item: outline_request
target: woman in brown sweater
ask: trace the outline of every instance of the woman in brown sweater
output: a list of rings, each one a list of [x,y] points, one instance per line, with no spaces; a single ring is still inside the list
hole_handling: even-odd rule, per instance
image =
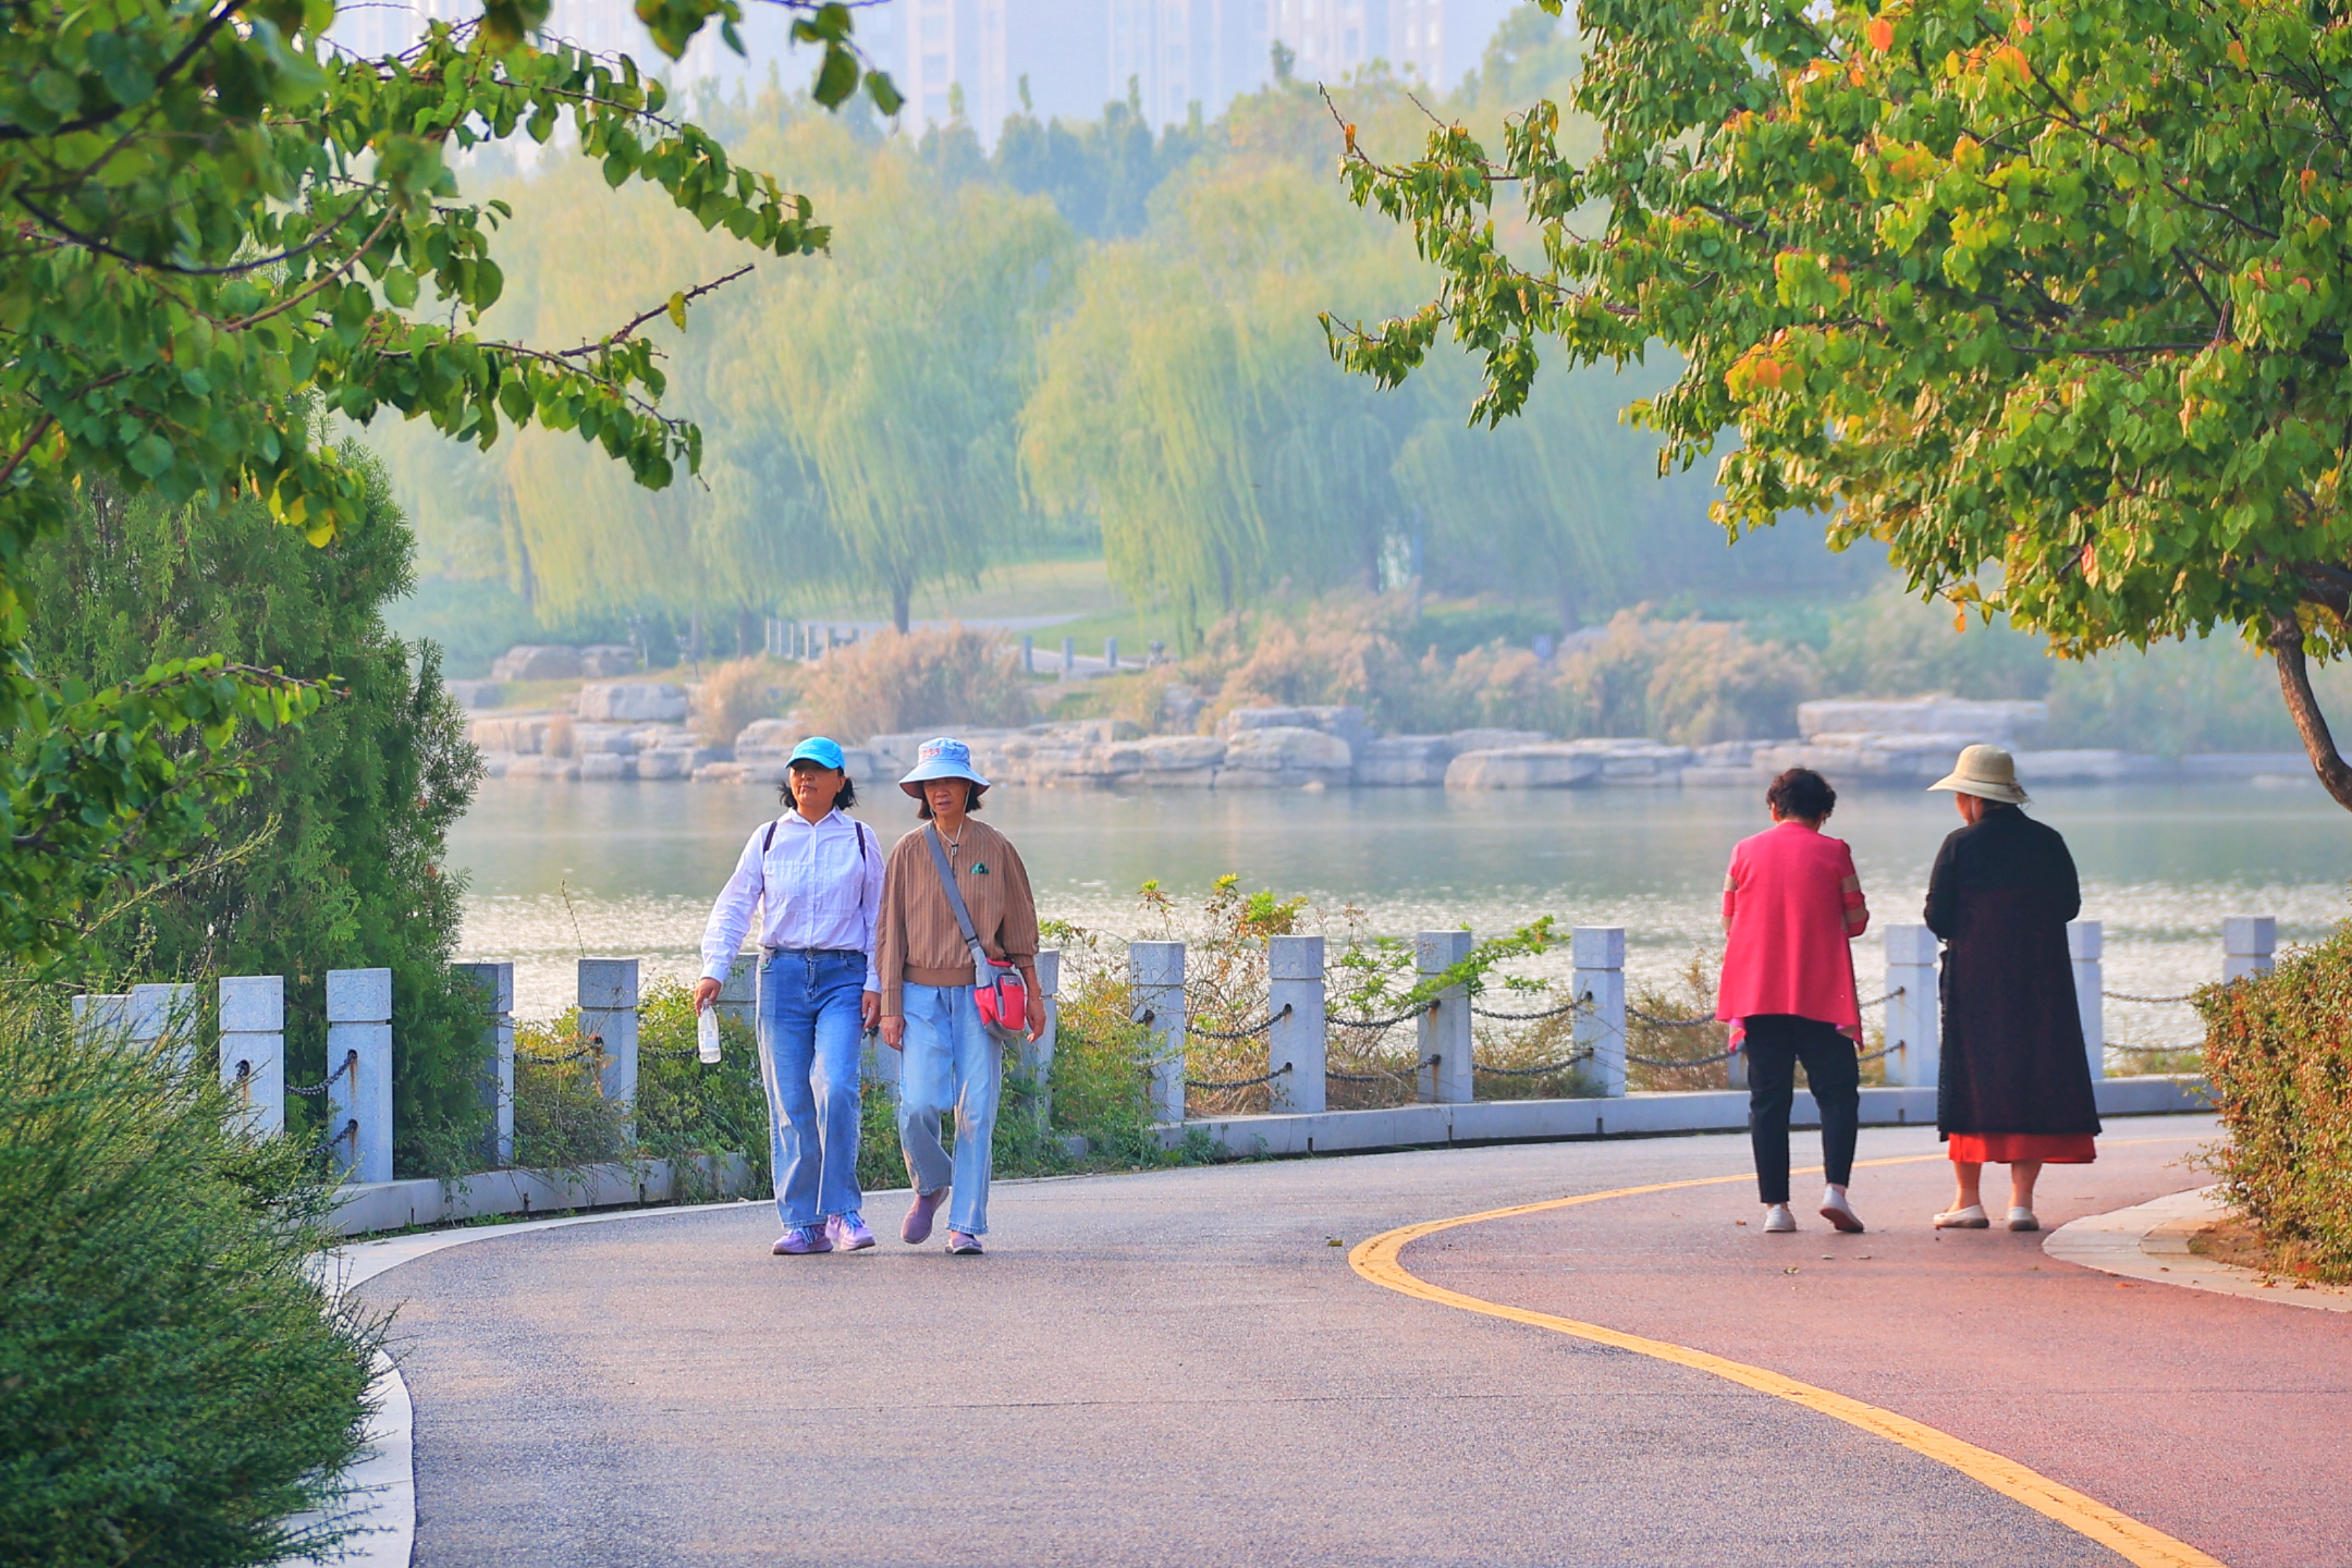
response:
[[[882,1040],[903,1054],[898,1127],[915,1197],[901,1229],[908,1245],[929,1239],[937,1210],[952,1189],[949,1252],[970,1257],[982,1251],[993,1130],[1002,1080],[1000,1046],[982,1016],[975,984],[983,981],[940,870],[945,861],[987,960],[1017,969],[1024,984],[1022,1016],[997,1019],[1034,1042],[1045,1026],[1034,966],[1040,936],[1025,868],[1007,839],[971,817],[989,783],[975,773],[964,743],[944,737],[925,742],[900,787],[918,801],[924,825],[898,840],[887,860],[877,937]],[[951,1159],[940,1142],[941,1115],[951,1109],[955,1115],[955,1148]]]

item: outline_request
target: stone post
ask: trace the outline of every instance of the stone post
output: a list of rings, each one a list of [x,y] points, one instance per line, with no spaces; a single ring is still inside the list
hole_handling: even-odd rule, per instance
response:
[[[1024,673],[1034,673],[1035,668],[1034,636],[1024,634],[1020,642],[1020,651],[1021,668]]]
[[[92,1034],[112,1034],[127,1036],[129,1031],[131,1001],[130,993],[118,994],[83,994],[71,998],[72,1019],[78,1030],[86,1030]]]
[[[1116,675],[1118,668],[1118,639],[1114,637],[1106,637],[1105,651],[1106,673]]]
[[[1419,1100],[1441,1103],[1469,1103],[1475,1095],[1467,989],[1456,984],[1438,993],[1435,1004],[1417,1019],[1417,1083]],[[1416,982],[1427,982],[1469,956],[1472,934],[1465,930],[1419,932],[1415,939]]]
[[[329,971],[327,980],[329,1142],[337,1168],[351,1181],[366,1184],[392,1181],[392,973],[386,968]]]
[[[1627,1092],[1623,928],[1577,928],[1571,931],[1572,995],[1589,1004],[1575,1017],[1574,1042],[1579,1050],[1591,1051],[1588,1071],[1607,1097],[1622,1097]]]
[[[626,1134],[634,1136],[634,1118],[626,1113],[635,1099],[638,1073],[639,963],[638,959],[582,959],[578,963],[578,996],[581,1035],[600,1044],[604,1056],[599,1086],[604,1099],[624,1108]]]
[[[739,953],[712,1005],[723,1019],[732,1019],[756,1037],[759,971],[765,955],[756,948]]]
[[[2223,983],[2273,973],[2275,944],[2275,918],[2263,916],[2226,917],[2223,922]]]
[[[187,983],[135,984],[129,994],[128,1031],[132,1043],[149,1051],[165,1050],[174,1069],[185,1070],[194,1060],[196,1020],[195,986]]]
[[[1062,674],[1066,679],[1075,675],[1075,637],[1066,636],[1061,639]]]
[[[1269,1072],[1289,1071],[1271,1080],[1269,1108],[1276,1112],[1320,1112],[1326,1110],[1328,1027],[1324,937],[1279,934],[1268,939],[1268,961],[1270,982],[1269,1005],[1274,1020],[1269,1030]]]
[[[2105,1077],[2103,929],[2101,921],[2078,920],[2068,923],[2067,937],[2078,1012],[2090,1075],[2095,1080]]]
[[[482,1153],[488,1169],[503,1169],[512,1164],[514,1151],[514,1087],[513,965],[509,962],[456,964],[452,968],[483,990],[490,1016],[484,1036],[485,1052],[478,1080],[480,1102],[489,1120]]]
[[[257,1140],[284,1131],[284,981],[282,975],[221,977],[217,985],[219,1021],[219,1069],[222,1087],[243,1101],[241,1122],[247,1135]]]
[[[1886,1005],[1885,1040],[1889,1051],[1885,1058],[1889,1084],[1930,1089],[1938,1082],[1940,1015],[1937,984],[1937,943],[1933,932],[1924,925],[1892,924],[1885,928],[1887,991],[1894,994]]]
[[[1130,980],[1137,1018],[1148,1021],[1151,1069],[1151,1093],[1154,1114],[1163,1122],[1175,1123],[1184,1121],[1186,1061],[1185,948],[1179,942],[1131,942],[1129,945]]]
[[[1062,954],[1058,949],[1041,949],[1035,958],[1039,994],[1034,1003],[1044,1009],[1045,1029],[1034,1043],[1024,1040],[1018,1053],[1023,1070],[1033,1085],[1033,1108],[1040,1131],[1050,1130],[1050,1078],[1057,1037],[1059,966]]]

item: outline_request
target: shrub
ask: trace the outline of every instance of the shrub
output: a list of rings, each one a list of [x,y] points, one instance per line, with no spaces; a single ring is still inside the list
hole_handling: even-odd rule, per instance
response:
[[[805,681],[801,706],[815,731],[850,742],[876,734],[946,726],[982,728],[1021,726],[1034,721],[1037,709],[1008,648],[995,638],[960,627],[900,634],[887,629],[862,643],[830,652]]]
[[[665,980],[653,984],[640,999],[640,1053],[636,1119],[636,1150],[644,1155],[680,1162],[731,1153],[744,1155],[751,1169],[747,1192],[755,1196],[772,1186],[766,1100],[752,1028],[729,1016],[720,1017],[722,1060],[714,1066],[699,1062],[691,988],[679,981]],[[681,1171],[681,1202],[701,1197],[689,1167]]]
[[[208,1071],[174,1069],[115,1040],[73,1030],[56,1004],[18,992],[0,999],[0,1562],[64,1565],[151,1564],[179,1568],[272,1563],[324,1550],[335,1532],[287,1521],[337,1496],[334,1474],[358,1453],[362,1401],[382,1325],[327,1299],[310,1267],[331,1196],[305,1138],[251,1142],[224,1124],[231,1107]]]
[[[722,1060],[715,1066],[699,1062],[691,988],[677,979],[652,984],[639,998],[638,1073],[634,1139],[629,1134],[630,1113],[602,1097],[598,1077],[604,1059],[596,1041],[581,1037],[576,1006],[549,1021],[516,1025],[515,1161],[525,1169],[569,1169],[606,1161],[652,1159],[689,1162],[701,1156],[741,1154],[751,1163],[751,1189],[765,1190],[770,1167],[766,1102],[752,1029],[729,1016],[720,1017]],[[696,1177],[683,1171],[680,1201],[694,1200]]]
[[[1527,647],[1495,641],[1448,657],[1413,616],[1405,598],[1342,595],[1318,601],[1297,617],[1232,616],[1213,629],[1202,652],[1183,667],[1187,679],[1215,693],[1213,714],[1254,705],[1358,704],[1381,730],[1429,732],[1472,727],[1519,728],[1564,736],[1648,736],[1689,744],[1793,734],[1795,705],[1820,682],[1816,658],[1805,648],[1754,640],[1728,622],[1663,621],[1640,609],[1620,612],[1601,636],[1547,663]]]
[[[798,683],[795,672],[788,666],[760,657],[739,658],[716,667],[696,689],[693,706],[693,727],[698,737],[713,744],[730,744],[742,730],[757,720],[782,716]]]
[[[2319,946],[2287,956],[2271,974],[2201,990],[2196,1005],[2206,1024],[2205,1068],[2214,1102],[2231,1138],[2206,1156],[2232,1207],[2246,1215],[2285,1269],[2329,1280],[2352,1280],[2352,921],[2347,921]]]

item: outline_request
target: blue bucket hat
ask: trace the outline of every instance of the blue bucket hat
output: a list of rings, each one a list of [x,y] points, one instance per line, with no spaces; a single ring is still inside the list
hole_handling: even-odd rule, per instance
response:
[[[990,782],[978,774],[971,765],[970,749],[963,742],[944,736],[925,742],[919,749],[917,765],[900,780],[900,788],[911,797],[921,798],[921,783],[941,778],[962,778],[970,781],[984,792]]]
[[[814,736],[803,740],[791,753],[788,764],[808,761],[828,769],[840,770],[845,766],[844,753],[839,744],[827,737]]]

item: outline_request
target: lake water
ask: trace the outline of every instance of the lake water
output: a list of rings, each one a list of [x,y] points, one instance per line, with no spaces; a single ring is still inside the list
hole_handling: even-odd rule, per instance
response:
[[[1694,789],[1461,793],[1429,790],[1098,792],[1004,788],[989,795],[985,817],[1019,846],[1046,914],[1117,935],[1154,933],[1135,890],[1150,878],[1179,897],[1197,898],[1222,873],[1238,873],[1247,888],[1310,895],[1314,927],[1339,935],[1349,923],[1381,935],[1461,926],[1494,935],[1548,913],[1560,925],[1622,925],[1633,977],[1664,981],[1719,937],[1719,890],[1730,845],[1764,825],[1759,791]],[[692,976],[708,908],[753,827],[775,809],[772,791],[735,786],[491,780],[452,837],[452,860],[470,877],[463,956],[516,963],[519,1013],[543,1017],[570,1004],[581,953],[642,957],[646,979]],[[2352,819],[2313,784],[2276,788],[2229,784],[2052,787],[2039,791],[2032,811],[2066,835],[2084,882],[2084,916],[2105,921],[2108,989],[2168,995],[2219,976],[2224,915],[2275,915],[2282,942],[2315,941],[2346,913],[2352,874]],[[1829,831],[1851,841],[1876,924],[1916,921],[1935,848],[1958,821],[1948,795],[1858,790],[1843,796]],[[2148,1045],[2195,1037],[2187,1008],[2109,1004],[2109,1040]],[[889,841],[912,824],[912,804],[887,787],[859,811]],[[1874,930],[1854,950],[1864,995],[1883,991],[1883,950]],[[1530,973],[1559,972],[1565,954],[1523,966]]]

